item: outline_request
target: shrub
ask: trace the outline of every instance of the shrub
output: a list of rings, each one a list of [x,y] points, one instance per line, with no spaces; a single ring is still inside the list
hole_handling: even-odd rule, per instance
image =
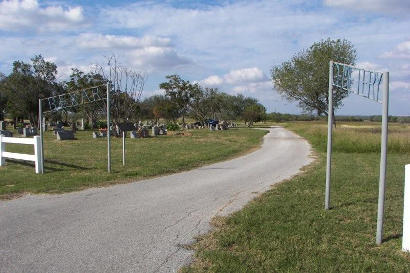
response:
[[[168,123],[167,126],[167,130],[171,131],[175,131],[180,130],[180,126],[176,123]]]

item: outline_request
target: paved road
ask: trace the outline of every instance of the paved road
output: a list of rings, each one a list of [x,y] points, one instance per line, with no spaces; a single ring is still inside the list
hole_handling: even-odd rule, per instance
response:
[[[192,253],[180,246],[192,242],[194,237],[209,230],[209,220],[216,215],[225,215],[240,208],[250,200],[276,183],[297,173],[301,167],[310,162],[310,147],[307,142],[294,134],[282,128],[272,128],[265,138],[261,149],[239,158],[207,166],[190,171],[138,182],[59,195],[29,195],[12,201],[0,201],[0,272],[176,272],[179,267],[190,260]]]

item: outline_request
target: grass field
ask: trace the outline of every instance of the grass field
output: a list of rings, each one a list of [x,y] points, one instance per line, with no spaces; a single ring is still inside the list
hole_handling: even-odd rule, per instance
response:
[[[93,139],[91,131],[79,131],[76,135],[77,140],[63,141],[57,141],[50,131],[45,133],[45,174],[41,175],[34,174],[34,164],[7,160],[7,165],[0,168],[0,199],[12,198],[27,192],[36,193],[57,193],[78,190],[89,187],[103,186],[116,183],[123,183],[160,175],[186,170],[239,155],[259,146],[266,131],[247,129],[235,129],[214,132],[204,129],[198,130],[185,131],[184,135],[172,135],[141,139],[126,139],[126,166],[122,167],[122,139],[112,138],[112,172],[107,174],[107,160],[106,139]],[[33,154],[33,146],[26,145],[6,144],[6,151]]]
[[[215,228],[212,232],[199,238],[197,243],[191,246],[196,252],[195,262],[181,271],[186,272],[410,272],[410,255],[401,251],[403,201],[404,164],[410,164],[410,127],[402,125],[390,125],[390,132],[386,196],[384,242],[380,247],[375,244],[378,188],[380,136],[380,128],[378,124],[366,123],[340,123],[335,131],[332,182],[332,210],[324,211],[324,198],[326,150],[326,124],[318,122],[301,123],[289,123],[286,126],[309,140],[313,145],[318,159],[300,175],[275,187],[250,203],[242,210],[228,217],[214,219]]]

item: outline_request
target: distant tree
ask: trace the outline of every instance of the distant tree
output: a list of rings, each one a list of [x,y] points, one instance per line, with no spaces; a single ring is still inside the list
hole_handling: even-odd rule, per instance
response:
[[[192,99],[200,92],[200,88],[198,84],[193,84],[188,81],[183,80],[179,75],[169,75],[165,77],[169,80],[166,82],[164,82],[159,85],[160,89],[165,90],[165,95],[170,98],[173,103],[178,107],[179,113],[182,117],[183,124],[185,124],[185,117],[189,109],[190,104]]]
[[[308,112],[315,111],[318,116],[328,113],[328,83],[329,61],[331,60],[347,64],[354,65],[356,58],[356,51],[352,43],[346,40],[334,40],[328,39],[315,43],[308,49],[297,54],[289,61],[283,63],[279,66],[275,66],[271,71],[272,78],[275,89],[283,96],[290,101],[296,101],[302,109]],[[343,105],[342,101],[349,93],[341,88],[334,88],[333,92],[333,111]]]
[[[217,88],[211,88],[205,87],[207,88],[200,88],[198,93],[196,91],[190,103],[190,110],[192,117],[200,121],[204,121],[209,118],[216,119],[216,115],[221,112],[222,108],[228,106],[224,104],[223,96]]]
[[[141,113],[141,118],[148,119],[155,120],[157,123],[160,118],[174,121],[178,118],[179,114],[178,108],[168,97],[161,95],[155,95],[145,99],[140,103]]]
[[[266,119],[266,110],[264,106],[259,103],[253,103],[255,104],[248,105],[245,109],[242,115],[243,120],[244,118],[245,123],[248,123],[248,127],[252,126],[254,122],[258,122]]]

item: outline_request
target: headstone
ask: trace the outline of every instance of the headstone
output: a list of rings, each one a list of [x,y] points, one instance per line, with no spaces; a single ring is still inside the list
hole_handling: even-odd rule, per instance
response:
[[[19,134],[23,134],[23,128],[17,128],[18,135]]]
[[[94,131],[92,135],[94,139],[95,138],[103,138],[107,136],[107,132],[105,131]]]
[[[9,131],[5,130],[0,130],[0,135],[2,135],[6,137],[12,137],[13,135],[13,133]]]
[[[29,137],[37,135],[37,128],[29,128],[25,127],[27,128],[23,128],[23,136],[25,137]]]
[[[222,121],[220,125],[221,125],[221,129],[224,130],[228,130],[229,128],[229,126],[227,125],[229,125],[227,121]]]
[[[6,130],[6,122],[4,121],[0,121],[0,131],[2,131]]]
[[[92,134],[93,138],[100,138],[101,136],[99,132],[95,132],[95,130]]]
[[[53,133],[55,135],[57,135],[58,132],[64,131],[64,129],[60,128],[56,128],[58,127],[54,128]]]
[[[139,130],[139,133],[140,137],[145,138],[149,137],[149,133],[147,128],[143,127]]]
[[[73,131],[67,131],[63,130],[61,131],[57,131],[57,140],[72,140],[74,139],[74,135]]]
[[[166,125],[163,125],[159,126],[159,135],[167,135],[167,130]]]
[[[135,138],[139,138],[140,137],[138,133],[136,132],[138,131],[132,130],[134,131],[130,131],[130,138],[135,139]]]
[[[152,136],[158,136],[160,131],[160,128],[156,125],[152,127]]]

